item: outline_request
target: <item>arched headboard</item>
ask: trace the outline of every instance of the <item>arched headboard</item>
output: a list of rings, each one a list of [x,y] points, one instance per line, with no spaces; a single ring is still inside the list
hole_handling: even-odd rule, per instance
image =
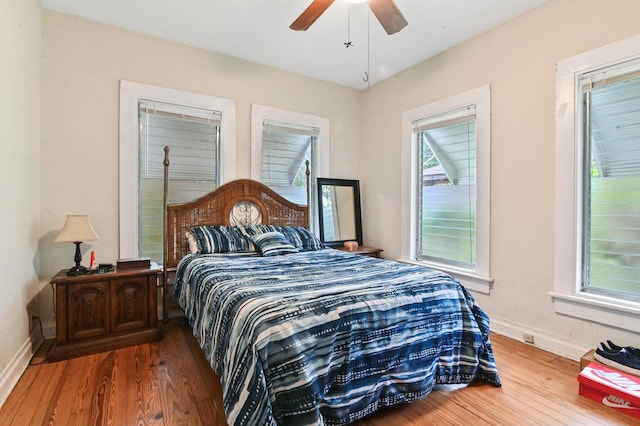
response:
[[[224,184],[212,192],[195,200],[182,204],[167,205],[167,257],[166,264],[168,268],[173,268],[188,253],[189,249],[185,233],[195,226],[210,225],[232,225],[258,223],[271,224],[283,226],[309,226],[308,206],[298,205],[287,200],[262,183],[248,179],[241,179]]]

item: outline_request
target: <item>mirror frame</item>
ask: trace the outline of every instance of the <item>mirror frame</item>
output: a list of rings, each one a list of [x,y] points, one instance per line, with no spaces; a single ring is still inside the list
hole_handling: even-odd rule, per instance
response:
[[[330,247],[342,247],[346,241],[357,241],[360,246],[363,246],[361,212],[360,195],[359,180],[344,179],[324,178],[319,177],[317,180],[317,196],[320,240],[326,245]],[[336,186],[349,187],[353,189],[354,202],[355,238],[351,238],[342,240],[325,241],[324,232],[323,210],[322,197],[322,188],[325,186]]]

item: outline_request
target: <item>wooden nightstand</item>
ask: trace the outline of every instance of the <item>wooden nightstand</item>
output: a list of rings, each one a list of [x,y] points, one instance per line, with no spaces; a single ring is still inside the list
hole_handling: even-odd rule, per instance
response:
[[[336,247],[336,249],[343,251],[357,254],[364,255],[376,258],[380,258],[381,256],[382,249],[366,246],[360,246],[354,250],[349,250],[342,246],[340,247]]]
[[[56,341],[48,354],[48,361],[54,361],[162,339],[162,333],[157,322],[157,283],[159,271],[150,269],[139,269],[105,273],[74,276],[66,276],[66,270],[60,271],[50,282],[55,286],[56,324]]]

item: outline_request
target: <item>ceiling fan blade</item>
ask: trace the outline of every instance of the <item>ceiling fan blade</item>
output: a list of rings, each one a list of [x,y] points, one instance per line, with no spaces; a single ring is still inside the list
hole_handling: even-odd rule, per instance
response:
[[[304,31],[308,29],[325,11],[335,0],[314,0],[294,22],[289,26],[293,30],[300,31]]]
[[[407,24],[407,22],[402,14],[393,1],[394,0],[369,0],[369,4],[370,8],[385,30],[389,35],[393,34],[404,28]]]

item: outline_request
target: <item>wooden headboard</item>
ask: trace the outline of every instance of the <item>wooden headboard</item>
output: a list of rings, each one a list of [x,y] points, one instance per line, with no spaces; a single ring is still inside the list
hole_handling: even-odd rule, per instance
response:
[[[228,225],[249,224],[253,222],[285,226],[308,226],[308,206],[298,205],[287,200],[263,184],[249,179],[241,179],[224,184],[212,192],[198,199],[182,204],[167,205],[167,267],[171,268],[176,266],[182,258],[188,253],[189,249],[185,233],[195,226],[210,225]]]

